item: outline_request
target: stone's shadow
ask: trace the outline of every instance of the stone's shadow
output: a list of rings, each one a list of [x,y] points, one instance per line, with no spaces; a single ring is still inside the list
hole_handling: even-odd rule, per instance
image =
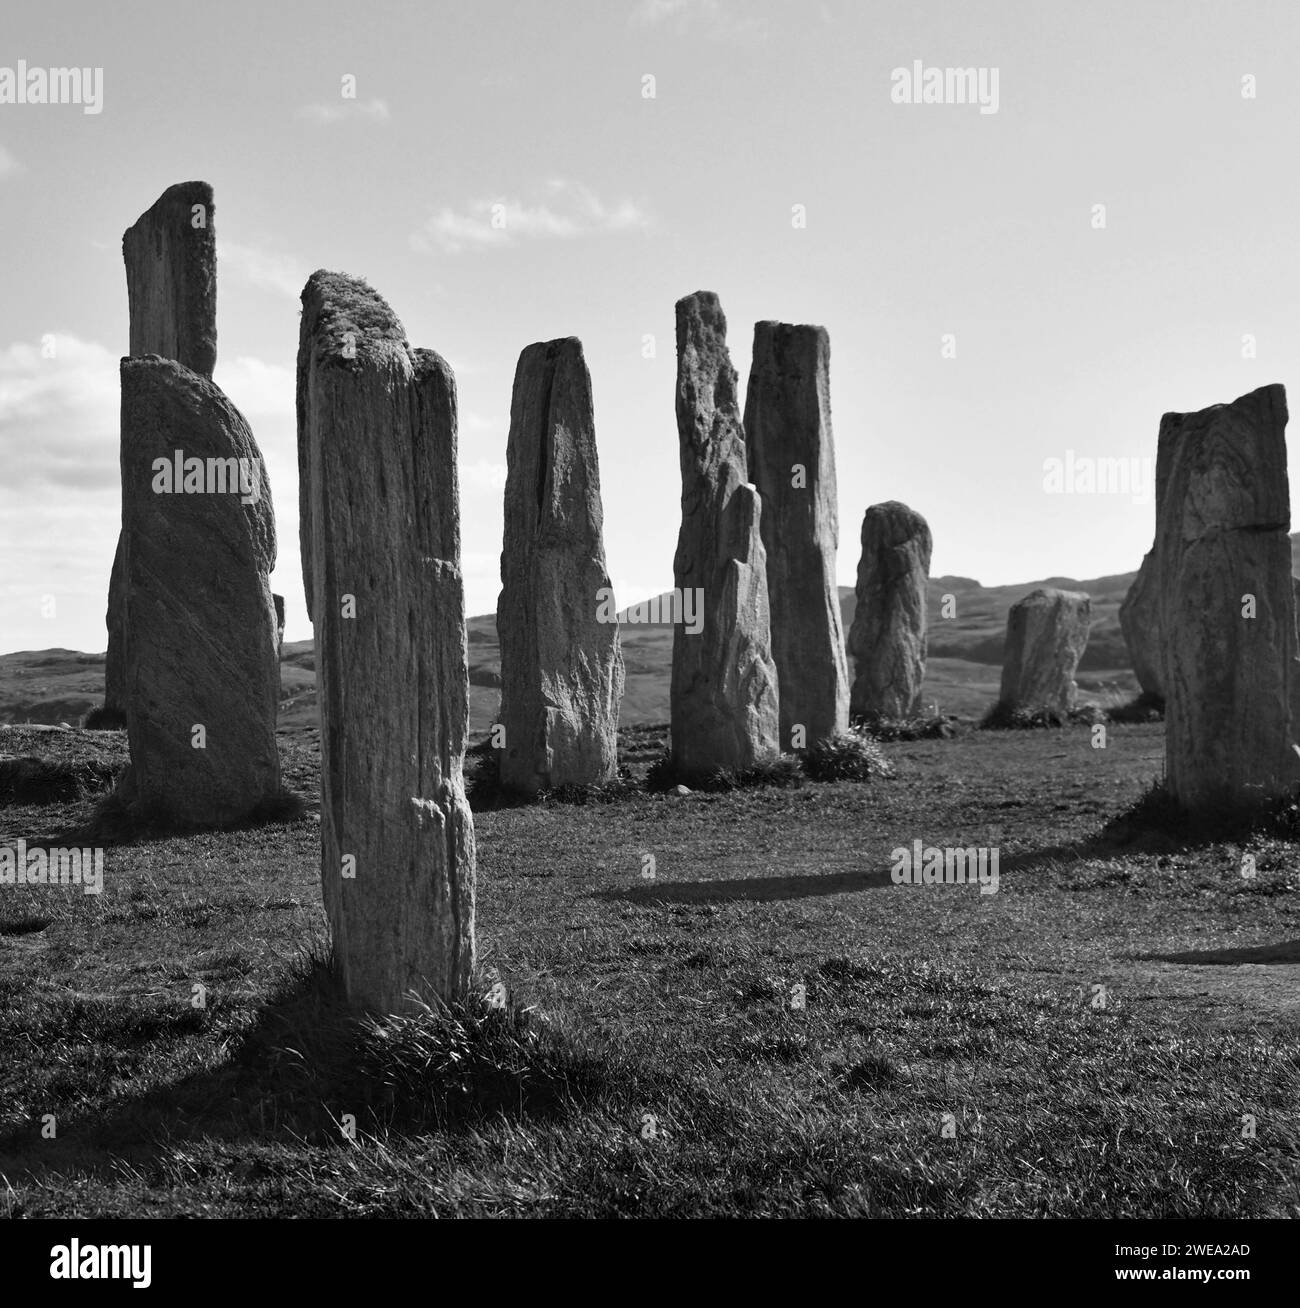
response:
[[[1249,947],[1196,950],[1173,953],[1157,953],[1133,955],[1136,959],[1144,961],[1159,961],[1182,964],[1205,965],[1280,964],[1300,964],[1300,939],[1271,944]]]
[[[445,1039],[436,1023],[362,1044],[354,1015],[344,1007],[329,968],[315,963],[309,975],[297,977],[261,1006],[225,1056],[211,1066],[114,1102],[108,1111],[59,1114],[57,1137],[44,1141],[35,1109],[25,1126],[0,1128],[0,1177],[99,1172],[124,1162],[144,1168],[166,1164],[186,1140],[234,1147],[251,1141],[270,1145],[292,1139],[311,1145],[347,1143],[337,1113],[352,1112],[359,1132],[470,1133],[498,1115],[518,1121],[559,1123],[585,1104],[617,1090],[620,1074],[548,1028],[535,1028],[529,1011],[511,1008],[463,1019],[459,1038]],[[176,1038],[205,1026],[203,1014],[189,1008],[168,1034]],[[144,1021],[140,1040],[116,1046],[138,1050],[158,1036]]]
[[[893,885],[888,869],[873,871],[790,876],[750,877],[698,881],[654,882],[623,888],[598,891],[592,897],[610,902],[627,902],[640,904],[721,902],[737,900],[752,902],[768,902],[863,891]]]

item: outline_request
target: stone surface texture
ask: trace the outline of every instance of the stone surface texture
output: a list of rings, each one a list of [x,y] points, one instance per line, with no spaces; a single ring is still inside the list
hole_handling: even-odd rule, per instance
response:
[[[515,376],[508,443],[501,592],[497,607],[502,687],[500,717],[505,739],[499,757],[501,782],[509,789],[530,794],[545,789],[606,783],[617,777],[617,723],[624,678],[617,621],[601,621],[602,613],[614,606],[601,600],[612,594],[603,547],[601,495],[590,379],[580,340],[569,338],[531,345],[521,353]]]
[[[1004,708],[1032,712],[1047,710],[1064,716],[1076,707],[1077,691],[1074,675],[1087,643],[1091,616],[1091,603],[1088,594],[1048,587],[1035,590],[1011,606],[1008,616],[1001,681],[1000,703]]]
[[[171,186],[124,234],[122,243],[129,303],[129,356],[157,355],[177,361],[193,372],[211,379],[216,363],[216,263],[213,193],[210,184],[196,180]],[[106,623],[108,635],[105,668],[105,711],[124,715],[126,671],[122,654],[125,637],[122,622],[122,553],[120,539],[110,576]],[[196,209],[202,209],[202,222],[196,225]]]
[[[676,304],[677,380],[676,405],[682,479],[682,519],[674,562],[675,588],[698,590],[702,603],[702,629],[693,635],[684,624],[675,625],[671,683],[671,749],[675,768],[685,776],[745,770],[776,755],[779,747],[778,680],[771,649],[770,619],[759,495],[748,479],[744,434],[737,396],[737,378],[726,347],[726,322],[716,294],[699,291]]]
[[[128,804],[179,822],[205,826],[227,825],[249,817],[279,793],[279,761],[275,732],[279,693],[274,607],[268,580],[277,556],[274,517],[260,452],[243,418],[214,383],[167,358],[122,360],[122,506],[121,565],[124,689],[131,762],[117,793]],[[160,493],[155,460],[173,461],[178,448],[188,460],[245,460],[257,471],[256,496],[242,496],[238,482],[179,493]]]
[[[892,501],[871,506],[865,513],[861,530],[861,553],[855,588],[856,605],[847,648],[855,663],[850,709],[854,719],[908,719],[920,712],[927,653],[927,588],[933,540],[926,519],[903,503]]]
[[[1265,802],[1287,791],[1297,778],[1291,701],[1296,692],[1296,620],[1289,537],[1290,519],[1285,430],[1288,415],[1284,387],[1274,384],[1195,413],[1166,413],[1161,421],[1157,459],[1157,554],[1166,732],[1166,784],[1175,801],[1187,807],[1221,803],[1232,807]]]
[[[778,676],[780,743],[784,749],[800,748],[844,730],[849,722],[849,679],[836,575],[838,516],[834,447],[829,392],[829,336],[823,327],[760,321],[756,324],[744,415],[748,471],[761,497],[761,533],[765,552],[772,652]]]
[[[456,1002],[468,995],[474,956],[475,833],[462,782],[468,723],[467,645],[460,554],[456,388],[451,368],[434,352],[409,348],[402,326],[382,297],[359,279],[322,271],[312,275],[303,291],[297,387],[301,546],[308,613],[314,624],[321,745],[323,894],[346,992],[355,1007],[379,1013],[409,1011],[410,995]]]

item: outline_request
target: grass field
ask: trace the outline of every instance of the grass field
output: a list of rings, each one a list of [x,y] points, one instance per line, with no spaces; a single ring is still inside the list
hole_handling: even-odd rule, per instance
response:
[[[1116,848],[1100,833],[1161,771],[1161,726],[1112,726],[1103,750],[1088,729],[965,733],[954,739],[885,745],[893,779],[685,796],[637,794],[610,804],[536,805],[477,814],[479,991],[504,983],[510,1006],[359,1028],[339,1012],[322,959],[315,737],[283,735],[286,781],[309,798],[309,814],[292,824],[108,848],[104,891],[0,885],[0,1211],[13,1215],[791,1215],[1300,1216],[1300,878],[1291,846],[1268,840],[1184,848],[1164,837]],[[893,885],[892,849],[923,844],[998,847],[1000,887]],[[0,844],[66,832],[91,815],[94,792],[56,802],[0,806]],[[122,760],[121,734],[4,730],[0,753]],[[664,736],[647,727],[625,733],[625,759],[641,774]],[[1243,851],[1255,856],[1256,876],[1241,876]]]

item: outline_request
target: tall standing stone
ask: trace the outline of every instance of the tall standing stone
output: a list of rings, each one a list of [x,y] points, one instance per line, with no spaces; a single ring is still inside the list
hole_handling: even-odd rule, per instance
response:
[[[1166,783],[1174,800],[1188,808],[1206,804],[1251,805],[1285,793],[1295,776],[1291,698],[1296,690],[1296,625],[1289,539],[1290,515],[1285,439],[1287,411],[1284,387],[1274,384],[1195,413],[1166,413],[1161,421],[1157,459],[1157,556],[1165,691]]]
[[[502,590],[497,607],[502,686],[500,721],[505,730],[499,772],[504,786],[527,794],[568,784],[587,785],[611,781],[617,776],[617,725],[624,678],[617,623],[603,547],[601,498],[590,380],[580,340],[569,338],[531,345],[522,352],[515,374],[507,455],[504,544],[501,559]]]
[[[1141,566],[1119,609],[1119,621],[1134,673],[1143,692],[1148,695],[1163,697],[1164,692],[1161,671],[1160,603],[1157,588],[1157,567],[1154,548],[1144,556]]]
[[[927,660],[927,587],[933,539],[926,519],[903,503],[892,501],[871,506],[865,513],[861,530],[861,553],[855,588],[856,606],[847,644],[855,669],[850,709],[854,719],[908,719],[919,713]]]
[[[1073,677],[1087,643],[1090,624],[1090,598],[1086,593],[1040,587],[1011,606],[1008,616],[1001,681],[1000,706],[1006,711],[1048,711],[1063,716],[1075,709],[1078,689]]]
[[[301,538],[306,602],[314,625],[321,745],[323,896],[332,927],[334,950],[349,998],[356,1006],[380,1013],[405,1010],[410,992],[451,1002],[466,997],[474,958],[475,841],[463,784],[463,759],[468,727],[467,643],[460,555],[456,392],[453,371],[434,351],[410,348],[401,324],[381,296],[359,279],[318,270],[303,289],[297,389]]]
[[[274,515],[260,452],[242,416],[214,383],[169,359],[122,359],[122,506],[121,567],[126,715],[131,761],[117,792],[126,805],[185,824],[220,827],[249,818],[279,793],[280,780],[275,728],[279,691],[274,607],[268,578],[277,557]]]
[[[771,651],[770,619],[759,495],[748,479],[744,434],[737,398],[737,378],[725,344],[726,322],[716,294],[697,291],[676,304],[677,383],[676,404],[682,478],[682,520],[674,562],[675,589],[682,595],[682,613],[698,601],[697,621],[675,625],[671,685],[671,747],[675,768],[686,776],[747,769],[779,751],[778,678]]]
[[[847,728],[849,709],[849,682],[836,574],[838,519],[835,461],[829,394],[829,337],[823,327],[759,321],[756,325],[744,416],[748,469],[761,498],[761,533],[765,552],[773,660],[777,669],[781,746],[798,749]]]
[[[173,185],[123,235],[123,253],[126,266],[130,322],[130,356],[137,357],[152,354],[174,359],[195,373],[211,378],[216,362],[216,256],[212,186],[200,180]]]
[[[209,183],[194,181],[171,186],[122,236],[129,305],[129,356],[157,355],[175,360],[193,372],[210,379],[216,363],[216,262],[213,192]],[[107,621],[108,639],[105,667],[105,713],[112,718],[125,714],[126,670],[123,663],[122,576],[122,551],[120,539],[110,575]]]

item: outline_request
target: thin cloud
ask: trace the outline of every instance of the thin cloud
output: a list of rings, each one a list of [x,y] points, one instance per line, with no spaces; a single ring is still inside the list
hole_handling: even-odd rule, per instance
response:
[[[6,469],[6,482],[12,487],[62,487],[95,488],[115,483],[119,456],[119,355],[98,344],[60,333],[51,333],[43,343],[17,342],[0,351],[0,459]]]
[[[219,361],[213,379],[247,419],[294,418],[296,411],[296,377],[293,371],[281,365],[268,363],[251,356],[238,356],[230,363]]]
[[[691,31],[712,39],[740,39],[766,36],[769,31],[765,17],[744,12],[743,8],[721,0],[642,0],[628,17],[632,26],[667,28],[680,35]]]
[[[218,262],[222,272],[231,271],[239,278],[252,285],[272,290],[295,301],[299,299],[309,274],[306,267],[290,256],[236,243],[225,242],[218,237]]]
[[[446,206],[431,218],[411,237],[411,247],[422,254],[437,251],[448,254],[514,245],[526,240],[566,240],[590,235],[643,230],[651,226],[648,214],[631,199],[608,205],[586,186],[555,178],[546,184],[544,197],[532,202],[499,199],[478,201],[460,213]]]
[[[297,112],[298,117],[318,125],[328,125],[348,120],[358,120],[376,122],[388,122],[391,116],[387,103],[381,99],[372,99],[365,102],[343,99],[334,104],[314,103],[301,106]]]

